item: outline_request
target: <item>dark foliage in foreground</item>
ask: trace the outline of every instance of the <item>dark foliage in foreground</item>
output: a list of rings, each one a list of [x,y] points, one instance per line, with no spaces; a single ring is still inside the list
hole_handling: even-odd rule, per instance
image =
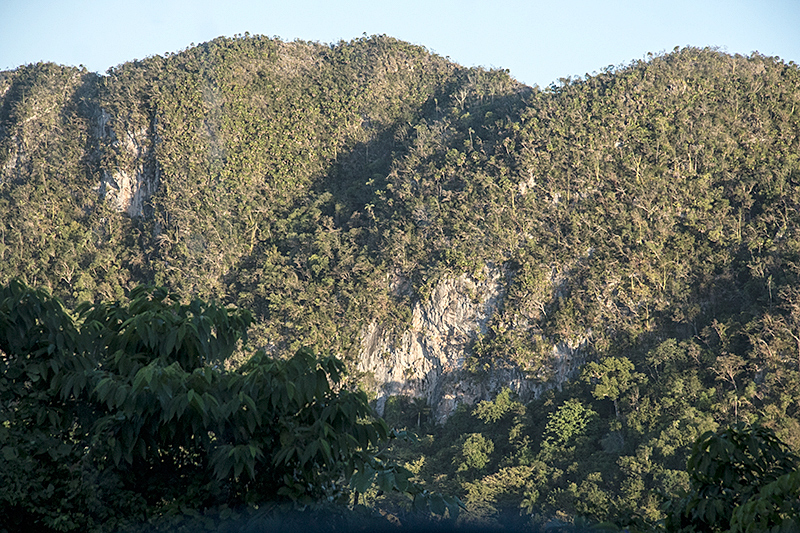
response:
[[[385,422],[374,416],[364,393],[341,387],[345,366],[335,358],[317,356],[305,349],[282,361],[257,352],[236,370],[224,367],[250,321],[250,313],[194,300],[186,305],[165,289],[141,287],[132,292],[128,301],[79,306],[74,316],[46,293],[14,282],[0,289],[0,448],[3,458],[0,474],[0,500],[3,528],[18,531],[34,528],[53,530],[111,531],[129,524],[169,522],[169,517],[206,513],[228,519],[232,513],[283,500],[309,505],[324,502],[348,502],[352,491],[363,492],[375,483],[381,490],[403,492],[413,497],[413,504],[441,514],[458,512],[458,501],[427,492],[410,481],[411,472],[386,460],[381,451],[391,436]]]

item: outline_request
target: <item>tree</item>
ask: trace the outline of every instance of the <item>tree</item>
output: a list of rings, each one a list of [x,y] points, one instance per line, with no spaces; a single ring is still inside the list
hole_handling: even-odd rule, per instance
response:
[[[482,471],[489,462],[491,454],[494,452],[494,444],[492,440],[485,437],[480,433],[473,433],[466,436],[462,445],[460,453],[455,460],[458,463],[457,472],[466,472],[470,470]]]
[[[0,519],[0,527],[13,531],[25,528],[69,530],[107,517],[101,512],[93,518],[85,515],[93,495],[83,484],[81,443],[89,440],[86,426],[92,424],[90,420],[84,421],[83,413],[93,413],[90,405],[73,397],[73,401],[64,401],[72,392],[63,381],[64,376],[83,376],[91,367],[86,359],[74,355],[81,352],[79,331],[60,304],[39,290],[30,290],[16,282],[0,289],[0,450],[2,457],[0,472],[0,501],[4,510]],[[76,382],[78,394],[89,384]]]
[[[321,500],[347,502],[351,489],[361,493],[375,482],[382,489],[409,493],[418,505],[440,513],[457,511],[458,501],[425,491],[410,481],[411,471],[387,461],[380,451],[391,435],[384,421],[375,416],[364,393],[343,387],[344,365],[339,359],[302,349],[287,359],[276,359],[259,351],[238,369],[226,369],[225,361],[236,349],[252,319],[248,312],[195,300],[187,304],[164,288],[142,287],[132,290],[129,301],[79,306],[74,319],[56,299],[15,282],[0,289],[1,417],[0,445],[5,461],[0,472],[0,501],[15,512],[6,515],[4,527],[13,530],[30,523],[51,530],[104,529],[126,521],[143,522],[190,509],[240,508],[269,501],[292,500],[308,503]]]
[[[781,476],[774,481],[761,487],[758,494],[734,510],[731,521],[731,532],[736,533],[756,533],[776,530],[783,532],[797,531],[800,527],[800,482],[800,469]]]
[[[798,470],[800,459],[768,428],[738,424],[718,433],[708,432],[698,437],[687,464],[690,480],[690,489],[682,499],[671,503],[666,522],[667,531],[693,532],[734,531],[791,531],[796,529],[796,518],[800,509],[800,479]]]
[[[563,450],[575,444],[575,440],[582,436],[591,422],[597,418],[597,413],[589,408],[586,408],[578,399],[569,399],[554,412],[549,415],[541,441],[542,450],[548,453],[552,453],[557,450]]]
[[[624,394],[646,380],[643,374],[635,372],[633,363],[627,357],[607,357],[601,363],[589,362],[583,369],[582,379],[595,387],[592,392],[595,398],[600,399],[607,398],[613,400],[616,418],[620,419],[620,413],[618,403],[619,398]]]

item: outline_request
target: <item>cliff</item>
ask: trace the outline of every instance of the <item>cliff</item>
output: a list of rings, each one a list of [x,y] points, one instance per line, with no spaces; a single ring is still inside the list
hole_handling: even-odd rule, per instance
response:
[[[410,327],[397,334],[373,321],[362,334],[362,348],[357,358],[357,370],[364,374],[363,383],[376,392],[378,413],[382,414],[387,398],[397,395],[423,399],[431,406],[435,421],[444,422],[460,404],[471,405],[494,397],[504,388],[508,388],[523,401],[529,401],[548,388],[559,387],[576,374],[584,360],[579,349],[564,345],[552,346],[553,357],[550,363],[551,380],[533,380],[521,366],[498,361],[487,373],[477,375],[466,368],[466,361],[473,344],[479,337],[488,333],[488,326],[497,309],[504,303],[508,272],[503,269],[487,265],[475,276],[467,274],[441,280],[426,299],[418,301],[414,307]]]
[[[506,70],[467,69],[418,47],[381,35],[333,45],[241,36],[219,39],[173,54],[122,64],[102,76],[44,62],[0,74],[0,280],[19,277],[33,285],[43,285],[69,303],[121,296],[138,283],[165,284],[181,294],[210,298],[252,310],[257,319],[249,341],[280,356],[305,345],[342,356],[381,405],[390,394],[426,398],[442,421],[461,403],[474,404],[509,386],[523,401],[573,382],[583,363],[624,355],[646,368],[647,354],[663,342],[704,342],[708,368],[731,353],[752,354],[760,349],[753,335],[776,313],[789,324],[797,275],[800,154],[800,76],[796,65],[759,55],[733,56],[709,49],[688,48],[544,88],[521,86]],[[742,377],[724,380],[737,392]]]

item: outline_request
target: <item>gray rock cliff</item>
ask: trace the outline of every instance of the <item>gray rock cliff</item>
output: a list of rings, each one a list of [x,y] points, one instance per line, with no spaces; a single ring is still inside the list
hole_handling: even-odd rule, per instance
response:
[[[505,298],[506,269],[487,265],[477,277],[466,274],[440,281],[426,300],[418,302],[414,307],[410,328],[400,333],[393,333],[377,323],[372,323],[363,331],[357,369],[368,376],[367,381],[377,396],[377,411],[382,414],[387,398],[397,395],[426,399],[437,422],[445,421],[460,404],[472,405],[479,401],[492,398],[504,387],[508,387],[524,401],[537,397],[547,389],[560,386],[574,376],[582,363],[581,352],[582,342],[575,345],[560,344],[553,347],[547,381],[529,379],[523,369],[506,364],[492,369],[487,375],[476,376],[466,370],[465,364],[471,343],[480,335],[486,333],[488,323]]]
[[[137,128],[133,131],[123,128],[119,134],[113,128],[114,118],[104,110],[100,110],[97,127],[97,134],[100,139],[108,139],[118,153],[117,164],[110,168],[104,168],[98,190],[99,194],[112,204],[117,211],[126,213],[133,218],[140,218],[146,216],[147,202],[156,191],[160,180],[158,168],[152,161],[151,147],[153,143],[146,128]]]

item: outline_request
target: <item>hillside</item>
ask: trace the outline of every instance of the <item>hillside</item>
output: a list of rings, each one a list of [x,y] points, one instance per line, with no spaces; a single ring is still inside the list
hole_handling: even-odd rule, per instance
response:
[[[692,442],[701,432],[742,420],[767,424],[796,449],[800,446],[800,233],[800,68],[775,58],[731,56],[712,49],[686,48],[542,89],[520,85],[504,70],[466,69],[415,46],[382,36],[332,44],[281,41],[250,35],[215,40],[178,53],[119,65],[104,76],[43,62],[0,74],[0,282],[17,279],[46,288],[68,303],[121,297],[142,282],[166,285],[183,295],[214,299],[254,311],[250,343],[282,356],[304,345],[342,356],[391,422],[421,426],[426,403],[431,409],[430,437],[407,449],[422,478],[463,497],[477,519],[492,520],[503,508],[538,515],[659,518],[657,488],[671,494],[686,485],[685,459]],[[468,461],[469,450],[479,451],[486,460]]]

